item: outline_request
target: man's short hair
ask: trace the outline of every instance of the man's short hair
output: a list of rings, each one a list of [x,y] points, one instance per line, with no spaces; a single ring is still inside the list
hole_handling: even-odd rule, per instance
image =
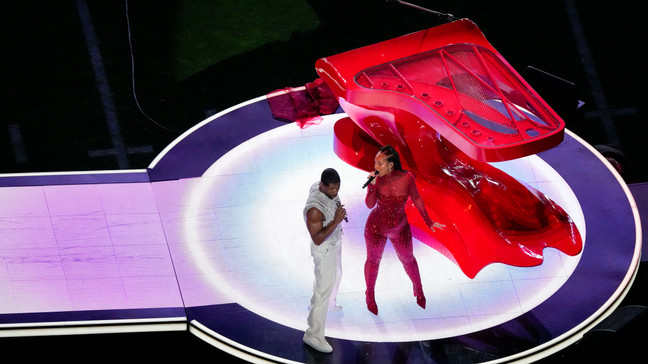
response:
[[[322,172],[320,181],[326,186],[327,186],[333,183],[339,183],[340,181],[340,177],[338,173],[335,169],[331,168],[327,168]]]

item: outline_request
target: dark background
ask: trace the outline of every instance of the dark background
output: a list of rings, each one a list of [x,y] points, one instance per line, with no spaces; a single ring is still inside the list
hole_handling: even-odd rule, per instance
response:
[[[441,24],[449,19],[392,1],[370,0],[247,1],[245,8],[234,6],[237,1],[147,1],[62,1],[8,0],[0,5],[0,21],[3,50],[0,107],[0,173],[134,169],[146,168],[157,155],[180,134],[216,112],[283,87],[300,86],[317,78],[313,63],[319,58]],[[578,0],[531,1],[410,1],[415,5],[474,21],[497,50],[564,118],[569,129],[592,145],[609,145],[622,152],[623,178],[630,184],[648,181],[646,166],[645,86],[645,2],[625,0],[602,2]],[[32,347],[20,352],[34,360],[54,355],[68,361],[88,361],[78,350],[79,346],[113,359],[128,357],[127,362],[143,358],[186,359],[221,359],[221,352],[187,333],[91,335],[69,337],[0,339],[0,348]],[[633,333],[608,337],[600,343],[575,345],[542,362],[570,362],[574,357],[586,355],[598,358],[623,352],[642,353],[637,338],[646,332],[643,324],[633,323]],[[101,84],[114,108],[113,119],[107,118],[81,21],[92,23],[107,82]],[[196,50],[194,56],[217,53],[183,69],[195,70],[178,76],[178,63],[197,62],[193,57],[183,58],[177,48],[179,43]],[[255,3],[280,7],[299,5],[278,22],[263,11],[254,11]],[[644,289],[644,269],[640,269],[638,280],[624,304],[646,304]],[[300,25],[286,40],[267,35],[298,20],[314,19],[311,24]],[[215,32],[212,28],[227,21],[231,24],[253,24],[267,31],[261,35],[249,31],[253,26],[228,26]],[[551,75],[542,79],[525,72],[529,65]],[[79,5],[88,4],[88,12],[80,15]],[[186,19],[187,14],[202,14],[201,19]],[[573,102],[580,101],[584,104],[577,111]],[[188,24],[195,24],[196,29],[183,29]],[[239,47],[249,40],[252,46]]]

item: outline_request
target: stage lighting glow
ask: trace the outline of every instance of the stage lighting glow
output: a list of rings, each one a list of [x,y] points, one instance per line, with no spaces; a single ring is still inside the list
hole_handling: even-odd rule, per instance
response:
[[[579,261],[580,255],[571,257],[549,248],[544,250],[545,260],[541,266],[525,268],[496,264],[489,265],[473,279],[467,278],[454,263],[437,251],[419,242],[413,242],[428,302],[426,311],[416,305],[410,282],[389,243],[383,258],[376,288],[376,297],[380,313],[376,318],[365,308],[363,267],[365,255],[363,232],[364,222],[369,212],[364,203],[364,191],[360,188],[368,174],[339,160],[332,150],[334,122],[345,114],[326,116],[321,124],[303,130],[294,125],[281,126],[244,142],[219,159],[191,186],[189,203],[184,211],[183,234],[190,257],[212,294],[190,298],[196,305],[235,302],[249,310],[288,327],[304,331],[313,278],[308,236],[302,213],[309,186],[318,179],[322,168],[335,167],[343,178],[340,196],[349,213],[349,223],[344,225],[343,250],[343,276],[338,299],[343,311],[329,313],[326,336],[363,341],[407,341],[443,338],[473,332],[506,322],[532,309],[549,297],[567,280]],[[544,193],[568,212],[585,238],[584,218],[577,199],[565,180],[537,155],[493,165]],[[217,228],[200,223],[200,216],[206,213],[214,214]],[[214,248],[221,256],[218,263],[214,263]]]

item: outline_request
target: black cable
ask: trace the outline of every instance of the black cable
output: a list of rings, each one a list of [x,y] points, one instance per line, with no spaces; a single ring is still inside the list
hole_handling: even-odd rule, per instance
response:
[[[182,133],[182,131],[171,129],[161,124],[149,116],[147,114],[143,109],[140,104],[137,95],[135,81],[135,65],[131,31],[129,11],[129,5],[128,0],[125,0],[125,11],[126,17],[128,38],[129,44],[129,48],[131,60],[131,72],[132,92],[135,103],[138,109],[141,113],[144,116],[159,127],[167,131],[175,133]]]
[[[453,15],[448,13],[444,13],[433,10],[414,4],[403,1],[397,0],[386,0],[389,2],[394,2],[420,10],[430,13],[434,14],[440,17],[446,17],[449,21],[458,20]]]

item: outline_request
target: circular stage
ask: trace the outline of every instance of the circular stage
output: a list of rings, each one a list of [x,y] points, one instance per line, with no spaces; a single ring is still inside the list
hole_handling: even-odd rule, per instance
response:
[[[544,249],[544,261],[540,266],[523,268],[494,263],[487,266],[473,279],[467,278],[452,261],[418,240],[413,243],[428,301],[425,311],[416,305],[410,282],[389,243],[383,258],[375,295],[381,312],[376,317],[366,309],[364,297],[364,223],[369,212],[364,203],[366,173],[342,162],[333,151],[333,124],[346,115],[341,113],[325,116],[320,124],[304,128],[274,120],[264,96],[224,111],[204,121],[176,140],[149,167],[150,178],[178,202],[176,228],[167,234],[173,259],[184,263],[177,273],[191,332],[220,348],[245,359],[258,362],[407,362],[451,363],[462,357],[469,361],[528,362],[542,358],[578,340],[586,332],[615,309],[631,285],[640,260],[641,242],[638,212],[626,184],[593,148],[568,131],[561,145],[537,155],[491,165],[542,192],[568,212],[584,238],[583,252],[573,257],[551,248]],[[335,167],[342,177],[340,196],[348,211],[349,221],[343,224],[343,277],[337,300],[344,310],[328,314],[326,334],[335,351],[327,356],[313,351],[302,343],[313,278],[308,236],[302,213],[308,189],[325,167]]]

